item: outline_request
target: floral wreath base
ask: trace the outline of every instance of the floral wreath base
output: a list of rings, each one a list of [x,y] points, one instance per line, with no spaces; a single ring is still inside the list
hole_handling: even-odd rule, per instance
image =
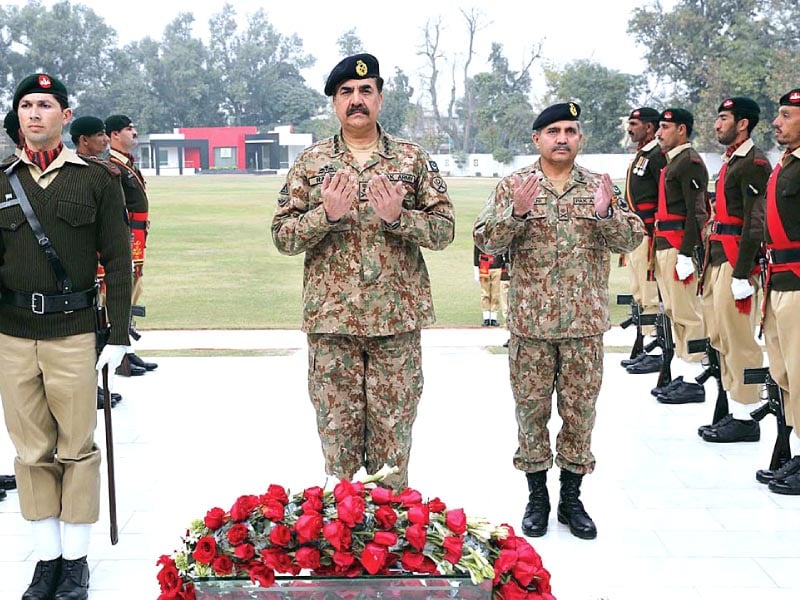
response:
[[[438,497],[425,501],[419,491],[408,488],[398,494],[376,484],[394,470],[386,468],[362,481],[339,481],[331,491],[315,486],[290,496],[282,486],[272,484],[264,495],[245,495],[238,498],[229,511],[216,507],[208,511],[204,519],[194,521],[182,540],[182,547],[170,556],[162,555],[157,563],[161,567],[157,576],[161,591],[158,600],[196,600],[194,581],[203,578],[249,578],[253,584],[266,589],[275,584],[276,574],[345,577],[356,577],[412,575],[468,576],[475,585],[491,579],[493,600],[556,600],[551,593],[549,572],[543,567],[541,558],[525,538],[517,536],[509,525],[494,526],[484,519],[466,517],[462,508],[450,509]]]

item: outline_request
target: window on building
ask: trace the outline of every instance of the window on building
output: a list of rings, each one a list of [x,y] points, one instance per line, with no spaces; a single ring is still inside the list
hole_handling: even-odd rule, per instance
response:
[[[149,145],[143,145],[139,147],[140,157],[140,161],[139,166],[143,169],[151,169],[151,156],[150,154],[151,150]]]
[[[236,159],[236,147],[214,147],[214,164],[215,168],[237,168]]]
[[[169,167],[169,150],[165,148],[158,148],[158,163],[159,167]]]
[[[473,166],[478,167],[479,165],[479,161],[478,159],[474,159],[473,162]]]

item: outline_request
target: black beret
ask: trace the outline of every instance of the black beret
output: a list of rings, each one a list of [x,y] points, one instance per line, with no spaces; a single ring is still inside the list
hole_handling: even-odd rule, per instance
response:
[[[687,110],[680,108],[668,108],[660,114],[659,121],[674,123],[679,125],[683,124],[692,129],[694,120],[692,113]]]
[[[109,135],[113,132],[122,130],[132,124],[132,120],[124,115],[118,114],[109,116],[105,121],[105,129],[107,134]]]
[[[351,56],[345,58],[341,61],[333,68],[328,77],[325,85],[324,92],[326,96],[333,96],[341,82],[352,79],[378,78],[380,87],[383,81],[379,72],[379,63],[376,57],[367,53],[362,53]]]
[[[640,107],[632,111],[629,116],[629,120],[635,119],[645,122],[658,124],[660,117],[660,113],[656,109],[649,107]]]
[[[779,106],[800,106],[800,88],[795,88],[781,97],[779,101]]]
[[[4,128],[9,136],[16,145],[19,145],[20,141],[19,134],[20,124],[18,116],[16,112],[12,110],[7,113],[4,119]]]
[[[18,85],[14,94],[12,106],[13,110],[17,110],[19,103],[23,96],[33,93],[38,93],[51,94],[58,100],[62,107],[69,106],[67,89],[61,81],[49,75],[42,73],[35,73],[24,78]]]
[[[565,103],[560,103],[552,105],[544,109],[536,118],[532,126],[533,131],[538,130],[554,122],[567,120],[568,121],[574,121],[578,120],[581,110],[579,105],[574,102],[569,102]]]
[[[77,139],[81,135],[91,136],[105,130],[105,123],[100,119],[93,116],[83,116],[73,120],[69,131],[70,135],[73,139]]]
[[[728,111],[746,118],[749,117],[758,117],[760,114],[760,107],[755,101],[747,97],[733,97],[723,100],[718,108],[717,112]]]

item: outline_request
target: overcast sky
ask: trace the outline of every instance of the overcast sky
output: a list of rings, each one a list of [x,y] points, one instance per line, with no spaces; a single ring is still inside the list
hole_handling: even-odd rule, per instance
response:
[[[424,72],[424,59],[416,54],[421,42],[424,23],[442,15],[445,28],[441,45],[448,57],[463,65],[466,38],[464,20],[459,10],[474,7],[481,11],[486,28],[477,33],[473,73],[485,68],[491,42],[502,43],[511,68],[518,70],[536,42],[543,41],[542,57],[551,63],[561,65],[577,59],[591,59],[616,70],[638,74],[644,70],[643,52],[627,34],[627,24],[634,8],[651,5],[653,0],[534,0],[509,2],[501,0],[412,0],[360,2],[327,0],[232,0],[239,22],[262,7],[276,29],[283,35],[297,34],[303,40],[305,50],[317,58],[317,65],[304,73],[309,85],[322,88],[326,75],[339,59],[336,39],[353,27],[368,51],[378,56],[383,77],[392,76],[396,67],[402,68],[416,86],[419,73]],[[224,2],[220,0],[85,0],[79,3],[91,8],[117,31],[121,44],[148,36],[160,40],[164,27],[180,12],[192,12],[195,17],[195,34],[207,39],[209,17],[222,9]],[[678,0],[661,0],[662,7],[672,7]],[[534,67],[533,75],[539,77],[542,68]],[[43,0],[47,7],[55,3],[51,0]],[[21,0],[4,3],[26,4]],[[536,96],[544,90],[534,90]]]

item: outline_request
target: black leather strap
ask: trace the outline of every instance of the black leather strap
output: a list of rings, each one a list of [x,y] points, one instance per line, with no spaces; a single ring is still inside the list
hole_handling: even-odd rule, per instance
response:
[[[800,262],[800,249],[788,249],[784,250],[769,250],[768,253],[770,263],[775,264],[782,264]]]
[[[129,225],[131,229],[147,229],[147,221],[130,220]]]
[[[15,169],[22,161],[18,159],[6,172],[10,184],[28,222],[54,273],[56,277],[59,291],[66,295],[72,294],[72,283],[64,268],[56,251],[40,223],[25,193]]]
[[[672,231],[683,230],[685,229],[685,225],[684,221],[672,220],[667,221],[658,221],[656,224],[656,230],[661,231]]]
[[[729,224],[725,224],[715,221],[712,225],[711,233],[715,233],[723,235],[742,235],[742,226],[738,225]]]
[[[37,292],[23,292],[11,290],[3,290],[0,300],[3,304],[10,305],[29,310],[35,314],[44,314],[74,311],[93,307],[97,289],[93,288],[89,290],[67,294],[55,295],[48,295]]]

